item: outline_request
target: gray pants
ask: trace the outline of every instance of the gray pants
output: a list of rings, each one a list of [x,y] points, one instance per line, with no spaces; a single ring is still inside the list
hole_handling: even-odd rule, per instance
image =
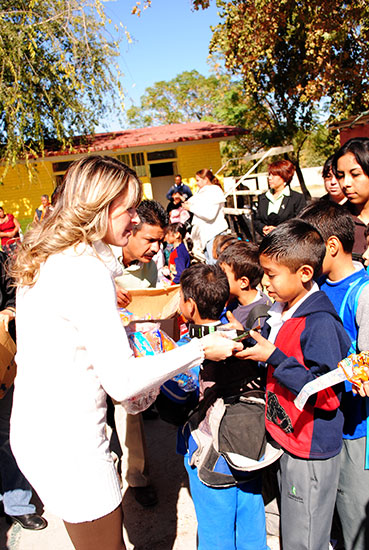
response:
[[[340,455],[341,461],[341,466],[337,498],[337,508],[341,521],[345,546],[345,550],[365,550],[369,548],[369,470],[364,470],[366,437],[354,440],[344,440],[342,450]]]
[[[292,456],[285,452],[280,459],[279,481],[281,496],[281,533],[283,550],[328,550],[339,475],[340,455],[324,460],[310,460],[302,459]]]

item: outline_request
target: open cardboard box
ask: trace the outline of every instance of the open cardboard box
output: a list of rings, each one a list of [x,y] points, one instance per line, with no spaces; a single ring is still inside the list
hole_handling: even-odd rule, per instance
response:
[[[173,285],[166,288],[128,289],[132,297],[132,301],[126,308],[136,316],[135,322],[146,321],[159,322],[161,327],[173,340],[177,341],[180,337],[180,325],[181,323],[179,310],[180,294],[179,289],[181,285]]]

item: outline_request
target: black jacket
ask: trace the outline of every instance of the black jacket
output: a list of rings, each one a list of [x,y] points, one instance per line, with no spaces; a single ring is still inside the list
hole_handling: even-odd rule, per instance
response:
[[[254,226],[256,231],[259,235],[264,236],[262,230],[265,225],[277,226],[283,222],[295,217],[302,209],[306,204],[306,200],[303,194],[290,190],[290,196],[285,196],[282,201],[279,212],[268,215],[268,211],[269,201],[265,193],[259,196],[258,203],[258,207],[254,217]]]
[[[8,260],[8,256],[4,252],[0,251],[0,311],[9,308],[15,308],[16,294],[16,290],[12,280],[8,273],[7,264]],[[11,321],[9,325],[9,332],[15,340],[15,322]]]

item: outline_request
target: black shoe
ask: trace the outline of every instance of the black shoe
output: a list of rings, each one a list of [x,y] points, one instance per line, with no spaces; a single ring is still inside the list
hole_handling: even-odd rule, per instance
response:
[[[131,487],[134,493],[135,500],[143,507],[151,507],[156,505],[158,501],[157,493],[154,487],[150,485],[146,486],[140,487]]]
[[[6,515],[7,521],[10,523],[16,523],[20,524],[22,528],[30,530],[41,530],[47,527],[48,523],[44,518],[39,515],[35,513],[31,513],[29,514],[14,516]]]

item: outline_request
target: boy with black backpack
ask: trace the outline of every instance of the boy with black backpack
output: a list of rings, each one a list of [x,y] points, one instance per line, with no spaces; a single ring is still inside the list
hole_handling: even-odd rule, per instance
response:
[[[257,288],[261,281],[263,275],[263,271],[260,265],[258,255],[258,247],[251,242],[239,241],[230,245],[223,250],[219,256],[218,263],[227,276],[228,281],[230,288],[230,304],[227,309],[231,311],[236,320],[240,322],[245,328],[253,328],[260,323],[261,319],[267,317],[267,312],[272,303],[270,299],[260,290]]]
[[[278,459],[282,452],[266,441],[264,417],[265,404],[264,391],[260,389],[259,368],[255,362],[240,360],[234,357],[220,363],[205,361],[199,375],[200,391],[200,401],[182,430],[181,450],[185,457],[185,466],[189,476],[190,487],[198,522],[198,550],[267,550],[264,505],[261,493],[260,469]],[[187,320],[198,325],[207,326],[209,330],[215,330],[220,326],[219,318],[229,295],[229,286],[226,274],[217,265],[196,264],[182,272],[180,309]]]

